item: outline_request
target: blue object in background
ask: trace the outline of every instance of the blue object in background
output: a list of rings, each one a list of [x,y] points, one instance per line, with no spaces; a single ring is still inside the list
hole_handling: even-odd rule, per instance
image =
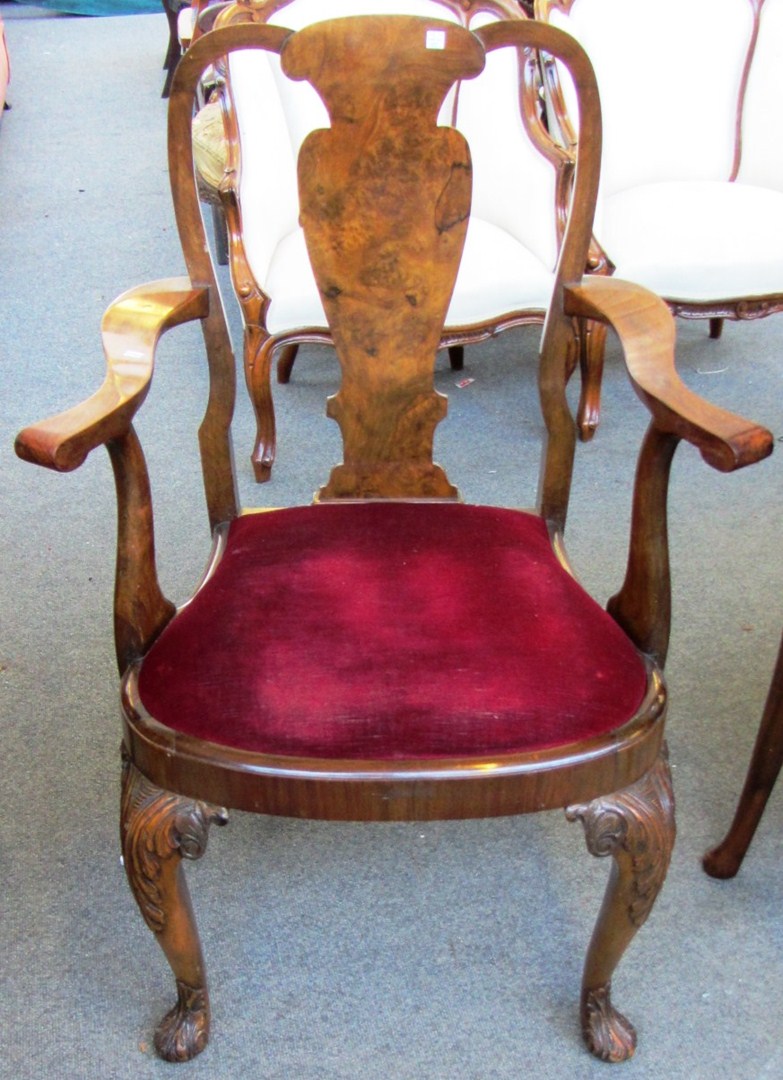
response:
[[[17,3],[26,4],[44,9],[79,15],[96,16],[127,15],[151,13],[162,13],[163,9],[161,0],[16,0]]]

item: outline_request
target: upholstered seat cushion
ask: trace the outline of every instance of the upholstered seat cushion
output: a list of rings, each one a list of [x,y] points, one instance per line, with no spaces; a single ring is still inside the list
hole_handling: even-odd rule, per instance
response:
[[[522,752],[569,743],[610,731],[634,716],[646,687],[646,667],[624,634],[556,560],[542,519],[519,511],[454,504],[376,503],[328,504],[242,516],[231,524],[225,554],[210,580],[164,631],[143,662],[138,683],[142,702],[151,715],[171,729],[224,745],[278,755],[386,759]]]
[[[783,242],[770,243],[772,237],[783,238],[783,192],[741,183],[690,180],[643,184],[623,190],[604,199],[596,229],[605,249],[617,268],[617,275],[648,288],[669,300],[709,301],[783,293]]]

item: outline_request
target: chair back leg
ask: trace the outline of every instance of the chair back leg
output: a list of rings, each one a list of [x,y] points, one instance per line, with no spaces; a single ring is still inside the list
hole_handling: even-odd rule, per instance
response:
[[[716,878],[730,878],[736,875],[754,835],[783,764],[783,642],[782,638],[773,677],[745,782],[730,829],[720,844],[707,852],[703,859],[703,866],[707,874]]]

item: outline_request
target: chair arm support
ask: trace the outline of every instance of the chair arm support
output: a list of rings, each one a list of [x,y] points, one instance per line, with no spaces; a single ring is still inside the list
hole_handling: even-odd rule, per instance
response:
[[[93,449],[127,433],[134,415],[146,397],[153,373],[155,352],[158,340],[165,331],[182,323],[207,316],[208,310],[208,293],[206,289],[194,289],[187,278],[171,278],[147,284],[124,293],[109,306],[102,319],[101,331],[108,372],[100,389],[80,405],[24,429],[16,438],[16,453],[23,459],[63,473],[79,467]]]
[[[622,280],[592,277],[565,288],[565,311],[567,315],[592,319],[606,323],[614,329],[620,339],[628,372],[637,394],[650,410],[656,429],[694,444],[708,463],[720,471],[729,472],[761,460],[772,452],[773,438],[769,431],[747,419],[710,404],[685,386],[676,371],[674,357],[675,332],[673,319],[666,304],[652,292]]]
[[[671,592],[667,519],[667,496],[671,462],[681,439],[693,443],[708,463],[719,470],[729,472],[765,458],[772,450],[772,437],[766,429],[707,402],[684,386],[676,372],[674,360],[675,331],[673,318],[664,302],[651,292],[621,280],[595,277],[565,288],[565,314],[605,322],[618,333],[632,385],[653,416],[640,451],[634,493],[626,577],[620,590],[608,603],[607,610],[641,650],[663,667],[668,649],[671,619]]]

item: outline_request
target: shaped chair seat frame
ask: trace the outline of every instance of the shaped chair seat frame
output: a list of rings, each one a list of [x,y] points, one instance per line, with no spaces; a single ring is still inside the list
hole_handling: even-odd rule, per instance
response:
[[[119,507],[115,635],[123,708],[122,845],[127,876],[143,916],[168,958],[177,983],[177,1003],[158,1028],[155,1047],[168,1060],[187,1060],[204,1049],[210,1029],[204,962],[181,864],[204,853],[210,824],[223,824],[229,808],[337,820],[386,820],[484,817],[559,807],[585,824],[588,849],[615,863],[585,965],[580,1013],[587,1047],[604,1060],[624,1060],[635,1050],[634,1029],[610,1001],[611,976],[625,949],[646,919],[666,874],[674,835],[673,800],[663,741],[666,698],[661,672],[668,645],[670,613],[666,496],[671,459],[682,438],[695,445],[710,465],[727,472],[758,460],[772,449],[769,432],[700,400],[681,384],[674,370],[672,317],[657,297],[624,282],[583,278],[598,180],[601,116],[590,65],[578,44],[552,28],[515,19],[471,32],[444,22],[403,18],[342,19],[292,34],[278,26],[232,25],[202,36],[182,58],[172,84],[169,130],[171,184],[189,277],[156,282],[127,292],[106,310],[101,331],[109,369],[103,386],[85,404],[22,431],[16,442],[20,457],[63,472],[77,468],[96,446],[106,445],[114,468]],[[432,387],[435,355],[467,225],[471,174],[464,140],[454,130],[435,127],[436,112],[452,81],[476,72],[496,48],[545,48],[568,64],[580,93],[582,126],[594,133],[577,162],[573,204],[542,344],[539,381],[545,433],[535,526],[552,540],[550,559],[581,595],[567,569],[563,539],[577,429],[565,398],[574,317],[609,322],[620,337],[631,381],[652,416],[638,462],[626,579],[601,619],[619,629],[642,683],[641,700],[621,720],[589,738],[563,737],[530,750],[487,755],[477,743],[453,752],[412,758],[401,744],[383,758],[264,753],[179,729],[148,713],[139,675],[190,611],[197,610],[224,567],[226,545],[242,522],[229,441],[236,368],[206,240],[194,176],[190,123],[203,68],[233,50],[260,49],[280,53],[288,76],[313,80],[328,107],[333,126],[305,141],[299,167],[304,226],[342,368],[342,387],[328,405],[343,434],[344,457],[320,493],[320,502],[335,502],[348,517],[380,499],[389,517],[400,500],[425,523],[445,501],[467,523],[475,518],[432,458],[432,435],[446,408]],[[160,334],[192,319],[202,322],[212,388],[199,436],[213,553],[204,583],[180,614],[161,592],[156,572],[149,478],[132,419],[149,391]],[[267,520],[286,530],[285,510],[259,514],[253,530],[263,535]],[[291,532],[288,557],[296,575],[301,542]],[[276,608],[270,603],[264,632],[274,640]],[[220,731],[222,700],[214,700],[212,721]],[[378,207],[389,197],[400,210],[394,216]],[[379,273],[391,256],[400,276]],[[308,520],[328,508],[299,508]],[[357,246],[344,258],[346,236]],[[507,582],[498,568],[498,594]]]

